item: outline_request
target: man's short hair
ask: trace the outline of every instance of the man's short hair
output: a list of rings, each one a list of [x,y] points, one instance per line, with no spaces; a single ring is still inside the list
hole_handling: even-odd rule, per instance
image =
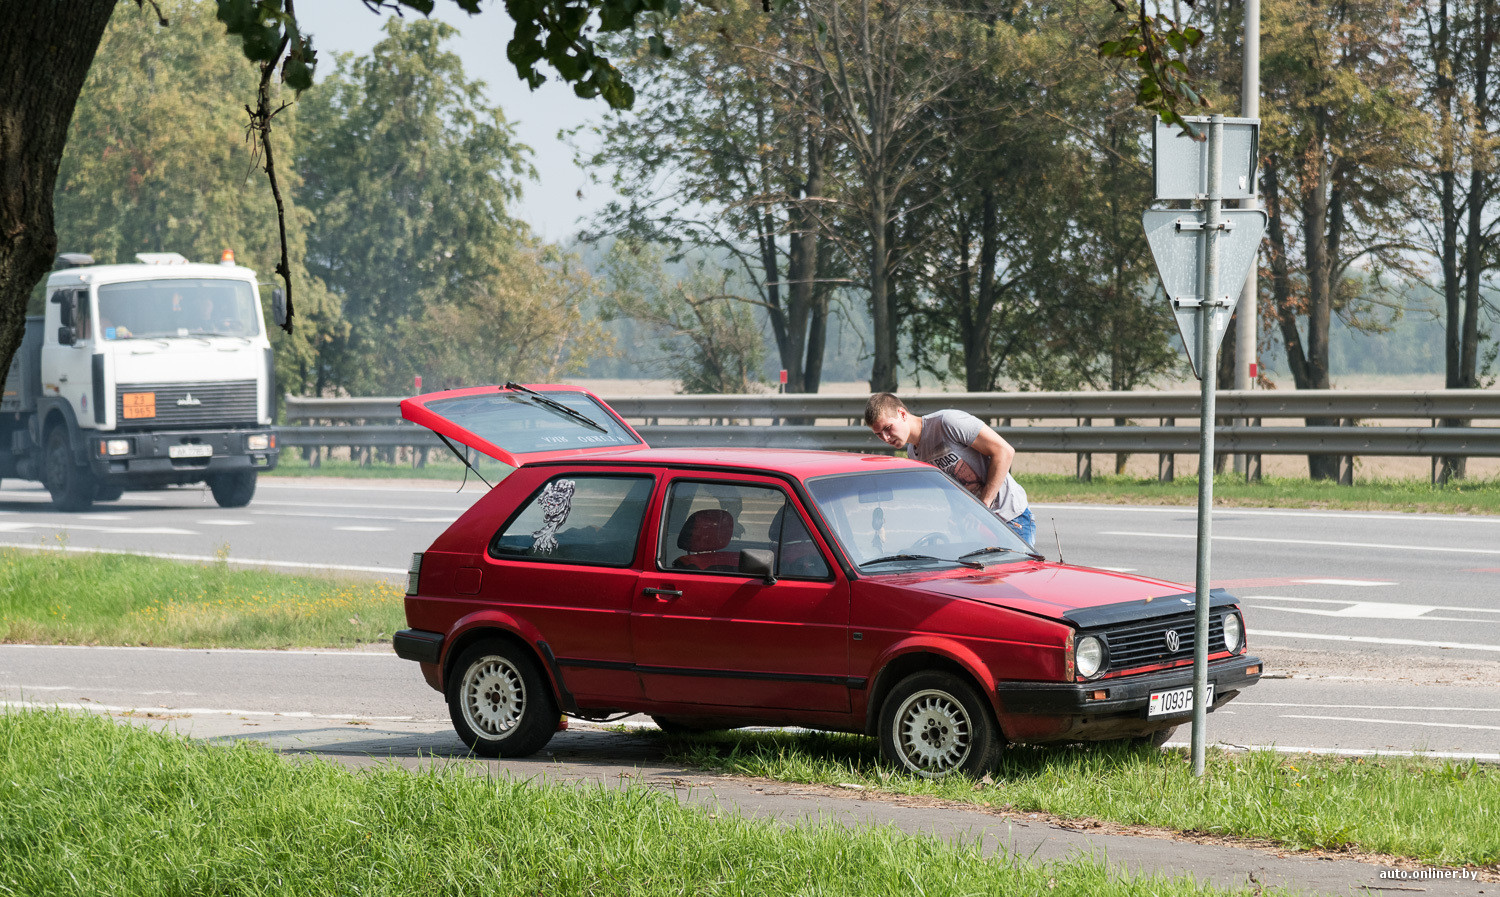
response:
[[[867,427],[874,427],[877,422],[894,416],[900,411],[908,410],[902,401],[896,395],[886,392],[873,394],[867,403],[864,415],[864,422]]]

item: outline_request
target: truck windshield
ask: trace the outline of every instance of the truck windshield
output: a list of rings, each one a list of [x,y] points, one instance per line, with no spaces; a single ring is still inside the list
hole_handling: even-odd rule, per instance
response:
[[[121,339],[219,336],[250,337],[260,334],[256,291],[248,281],[224,279],[162,279],[108,284],[98,286],[99,334],[106,340]]]

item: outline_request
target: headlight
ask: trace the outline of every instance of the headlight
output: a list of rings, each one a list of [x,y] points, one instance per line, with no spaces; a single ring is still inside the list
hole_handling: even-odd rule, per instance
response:
[[[418,590],[423,553],[414,551],[408,572],[408,578],[406,594],[414,596],[418,594]]]
[[[1239,615],[1235,613],[1227,613],[1223,620],[1223,635],[1226,648],[1232,653],[1237,651],[1243,646],[1243,627]]]
[[[128,439],[110,439],[101,441],[101,455],[112,456],[118,456],[127,455],[132,452],[132,441]]]
[[[1077,641],[1075,649],[1076,670],[1083,678],[1091,678],[1098,674],[1103,665],[1105,654],[1103,643],[1096,636],[1085,636]]]
[[[272,444],[270,434],[252,434],[247,437],[246,442],[247,449],[253,451],[264,451],[269,449]]]

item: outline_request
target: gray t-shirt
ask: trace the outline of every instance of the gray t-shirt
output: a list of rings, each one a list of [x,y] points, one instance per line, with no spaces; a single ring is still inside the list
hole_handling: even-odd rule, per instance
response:
[[[976,417],[962,410],[948,409],[922,416],[920,441],[909,445],[908,452],[912,458],[935,466],[976,496],[980,493],[988,473],[988,458],[973,448],[972,444],[986,425]],[[1027,496],[1023,489],[1008,472],[990,509],[1003,521],[1013,520],[1027,510]]]

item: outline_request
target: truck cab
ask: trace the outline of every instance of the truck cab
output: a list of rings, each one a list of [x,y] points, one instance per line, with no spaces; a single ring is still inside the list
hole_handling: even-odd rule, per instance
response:
[[[86,265],[54,271],[46,282],[44,315],[28,318],[26,335],[9,375],[0,416],[0,448],[9,449],[9,457],[0,456],[0,474],[41,480],[59,509],[80,510],[97,500],[113,500],[124,491],[206,481],[221,507],[242,506],[252,500],[258,471],[274,469],[276,460],[274,357],[263,320],[256,272],[235,264],[230,253],[219,264],[195,264],[174,253],[141,253],[136,264]]]

